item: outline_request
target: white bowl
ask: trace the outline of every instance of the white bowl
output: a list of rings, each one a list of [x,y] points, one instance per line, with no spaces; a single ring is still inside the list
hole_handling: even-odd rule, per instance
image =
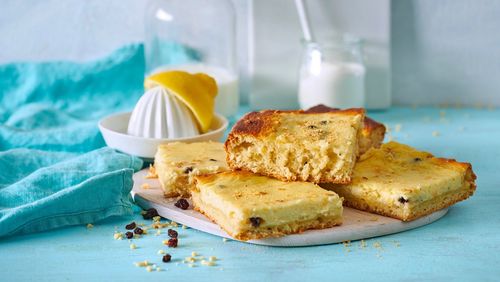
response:
[[[228,120],[221,115],[215,114],[210,130],[206,133],[191,137],[170,139],[163,139],[147,138],[130,135],[127,134],[128,123],[130,118],[131,112],[112,114],[104,118],[99,121],[98,125],[106,143],[110,147],[128,154],[133,155],[150,160],[154,159],[154,156],[157,150],[158,145],[173,142],[185,142],[187,143],[209,141],[221,141],[228,126]]]

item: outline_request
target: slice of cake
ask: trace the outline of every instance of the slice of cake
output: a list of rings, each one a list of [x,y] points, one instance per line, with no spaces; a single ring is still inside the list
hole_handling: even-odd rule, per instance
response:
[[[470,164],[458,162],[450,159],[436,158],[430,153],[418,151],[408,146],[394,142],[390,142],[377,149],[371,149],[359,159],[355,167],[351,183],[346,185],[328,184],[320,184],[325,188],[334,191],[344,198],[344,202],[347,206],[407,221],[413,220],[449,206],[470,196],[474,193],[476,187],[475,182],[475,177]]]
[[[379,148],[383,141],[385,136],[386,129],[384,125],[366,116],[365,116],[362,127],[361,134],[359,138],[358,151],[359,155],[361,155],[368,151],[371,147]],[[339,111],[340,109],[335,108],[331,108],[324,105],[318,105],[313,107],[306,110],[306,112],[317,113],[322,113],[334,111]]]
[[[303,111],[285,111],[269,110],[249,113],[239,120],[232,129],[225,144],[228,165],[233,169],[242,169],[256,173],[277,178],[284,181],[305,181],[317,183],[323,182],[348,183],[356,160],[358,149],[358,137],[360,136],[364,114],[364,109],[350,109],[321,113],[315,113]]]
[[[309,229],[318,229],[327,228],[341,224],[342,209],[342,200],[334,192],[325,190],[314,184],[306,182],[284,182],[271,178],[241,171],[234,171],[196,177],[197,183],[191,192],[194,208],[218,224],[231,236],[239,240],[247,240],[282,236],[288,234],[299,233]]]
[[[215,173],[228,170],[225,159],[225,152],[222,143],[214,142],[182,143],[177,142],[160,145],[156,154],[154,166],[165,195],[167,197],[173,197],[177,196],[190,197],[189,187],[194,186],[194,176]]]

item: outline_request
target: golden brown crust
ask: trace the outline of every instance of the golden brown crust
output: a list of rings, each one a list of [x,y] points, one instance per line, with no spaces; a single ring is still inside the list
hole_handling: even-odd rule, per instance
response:
[[[344,205],[350,207],[361,210],[386,216],[405,221],[411,221],[448,207],[458,202],[466,199],[473,195],[476,187],[474,183],[467,183],[470,184],[469,189],[457,191],[453,191],[439,196],[430,201],[424,202],[415,207],[409,215],[406,215],[399,210],[390,210],[385,207],[377,207],[372,205],[368,205],[366,202],[350,199],[348,196],[344,195]]]
[[[327,175],[330,171],[327,172],[317,171],[313,173],[314,168],[303,169],[298,165],[286,159],[290,156],[287,154],[282,155],[281,161],[287,163],[291,163],[296,166],[291,170],[281,169],[262,169],[262,166],[243,164],[233,151],[236,146],[241,150],[246,150],[246,148],[256,146],[257,140],[266,140],[267,137],[273,135],[275,130],[283,130],[287,125],[281,123],[287,119],[295,119],[307,122],[308,118],[301,118],[309,115],[312,120],[318,117],[319,114],[313,111],[293,110],[266,110],[258,112],[252,112],[247,114],[237,122],[230,132],[224,145],[226,152],[226,162],[231,169],[240,169],[256,173],[264,174],[278,179],[284,181],[308,181],[316,183],[324,182],[347,183],[351,180],[348,172],[343,171],[349,169],[342,167],[336,175]],[[358,155],[360,138],[362,134],[362,128],[360,125],[364,117],[364,109],[349,109],[345,110],[336,110],[320,114],[322,116],[334,119],[339,118],[354,118],[358,132],[357,136],[350,142],[342,143],[342,146],[347,146],[354,147],[354,156]],[[329,131],[315,130],[309,136],[318,142],[324,138],[328,138]],[[353,161],[347,159],[344,167],[353,166]],[[343,161],[353,155],[349,152],[346,157],[341,158]],[[268,158],[273,159],[274,152],[271,152]],[[286,129],[280,136],[286,136]],[[318,128],[317,125],[311,125],[313,129]],[[299,122],[295,121],[293,126],[296,126]],[[310,134],[307,131],[304,135]],[[271,143],[267,144],[272,147]]]
[[[310,108],[306,110],[305,109],[305,113],[317,113],[336,112],[341,111],[341,109],[337,108],[333,108],[320,104],[318,105]],[[385,127],[383,124],[376,121],[372,119],[367,116],[365,116],[364,121],[364,127],[366,131],[371,131],[376,128],[381,128],[383,127],[385,132]]]
[[[288,229],[284,230],[277,228],[261,230],[260,229],[254,230],[249,230],[245,232],[234,234],[225,229],[214,219],[197,207],[195,205],[194,209],[205,216],[209,219],[216,224],[228,234],[232,237],[238,240],[244,241],[260,239],[280,237],[291,234],[297,234],[302,233],[308,230],[317,229],[324,229],[334,227],[342,224],[342,219],[338,218],[324,222],[316,219],[311,221],[297,223],[303,225],[299,228],[295,230]]]
[[[475,176],[470,163],[457,162],[455,159],[437,158],[427,152],[418,151],[406,145],[393,142],[385,143],[380,149],[372,149],[360,158],[357,165],[358,170],[355,170],[352,184],[347,186],[338,186],[327,184],[322,185],[323,188],[334,191],[344,198],[344,204],[350,207],[399,219],[405,221],[413,220],[450,206],[471,196],[476,189]],[[435,177],[442,177],[441,173],[447,173],[447,171],[451,174],[443,177],[450,177],[450,184],[441,183],[432,188],[411,190],[412,184],[419,185],[419,179],[427,179]],[[395,171],[405,172],[405,176],[416,176],[413,183],[403,182],[395,176],[391,178]],[[393,192],[385,190],[393,182],[404,196],[395,201],[398,191]],[[428,163],[423,174],[418,173],[417,167],[422,166],[424,162]],[[363,161],[369,161],[372,157],[381,161],[367,164]],[[378,176],[382,176],[373,183],[367,182]],[[397,167],[391,165],[392,160],[396,161]],[[383,155],[377,154],[383,151]],[[389,167],[386,172],[385,167]]]
[[[293,114],[317,114],[318,112],[311,111],[295,110],[265,110],[257,112],[251,112],[242,117],[233,127],[229,135],[228,140],[235,134],[242,135],[249,135],[258,136],[266,133],[267,131],[272,129],[275,122],[275,118],[276,114],[284,113]],[[354,109],[338,110],[334,110],[323,112],[321,113],[328,113],[326,112],[337,113],[347,115],[353,115],[364,114],[366,110],[359,108],[352,108]]]
[[[384,125],[366,116],[365,116],[359,142],[359,155],[362,155],[372,147],[377,148],[381,145],[385,136],[386,129]],[[341,110],[337,108],[333,108],[320,104],[310,108],[304,112],[311,113],[318,113],[337,112]]]
[[[476,183],[475,185],[476,176],[470,163],[462,163],[452,159],[438,158],[434,158],[435,162],[449,166],[451,165],[465,171],[464,182],[461,189],[452,191],[435,197],[431,200],[419,203],[411,208],[410,214],[404,214],[402,210],[396,209],[390,209],[385,206],[381,207],[367,204],[364,200],[350,198],[350,195],[343,194],[344,200],[344,205],[350,207],[402,220],[403,221],[411,221],[448,207],[456,203],[464,200],[473,195],[476,189]]]

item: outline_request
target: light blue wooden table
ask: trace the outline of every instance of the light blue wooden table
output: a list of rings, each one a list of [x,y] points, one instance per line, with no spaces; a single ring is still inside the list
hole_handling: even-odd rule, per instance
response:
[[[159,236],[148,235],[134,241],[138,248],[132,251],[127,240],[114,240],[113,235],[116,229],[122,230],[129,221],[145,222],[137,213],[134,217],[112,219],[98,223],[91,229],[79,226],[42,233],[8,238],[0,240],[0,281],[24,281],[28,280],[49,281],[71,280],[82,281],[300,281],[344,281],[353,280],[376,281],[500,281],[500,110],[490,109],[396,108],[388,111],[370,113],[370,116],[387,124],[391,127],[390,138],[432,152],[436,155],[471,162],[477,175],[477,192],[471,199],[453,206],[445,217],[430,225],[402,233],[366,240],[367,247],[362,248],[360,241],[352,242],[349,247],[342,244],[295,248],[279,248],[258,246],[232,241],[225,242],[220,238],[191,229],[179,229],[179,248],[169,249],[162,245],[162,240],[167,238],[166,233]],[[215,266],[199,266],[190,268],[180,260],[191,255],[192,250],[206,257],[214,255],[220,259]],[[148,273],[145,269],[134,266],[134,262],[148,260],[161,266],[165,271]],[[173,257],[173,262],[166,264],[161,262],[161,256],[156,253],[160,248],[168,251]]]

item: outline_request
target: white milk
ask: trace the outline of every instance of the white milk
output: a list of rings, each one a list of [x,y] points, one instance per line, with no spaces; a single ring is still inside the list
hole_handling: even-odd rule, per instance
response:
[[[323,104],[330,107],[340,108],[365,107],[365,91],[364,87],[365,69],[363,65],[355,63],[341,63],[335,64],[322,62],[318,69],[309,71],[303,74],[300,80],[299,91],[299,102],[302,109],[306,109],[319,104]]]
[[[166,66],[155,69],[152,73],[157,73],[161,71],[172,70],[180,70],[192,73],[205,73],[211,76],[216,80],[218,87],[218,93],[215,100],[215,111],[227,117],[233,117],[237,113],[239,106],[238,77],[234,74],[227,70],[219,67],[215,67],[202,64],[188,64],[184,65]]]

